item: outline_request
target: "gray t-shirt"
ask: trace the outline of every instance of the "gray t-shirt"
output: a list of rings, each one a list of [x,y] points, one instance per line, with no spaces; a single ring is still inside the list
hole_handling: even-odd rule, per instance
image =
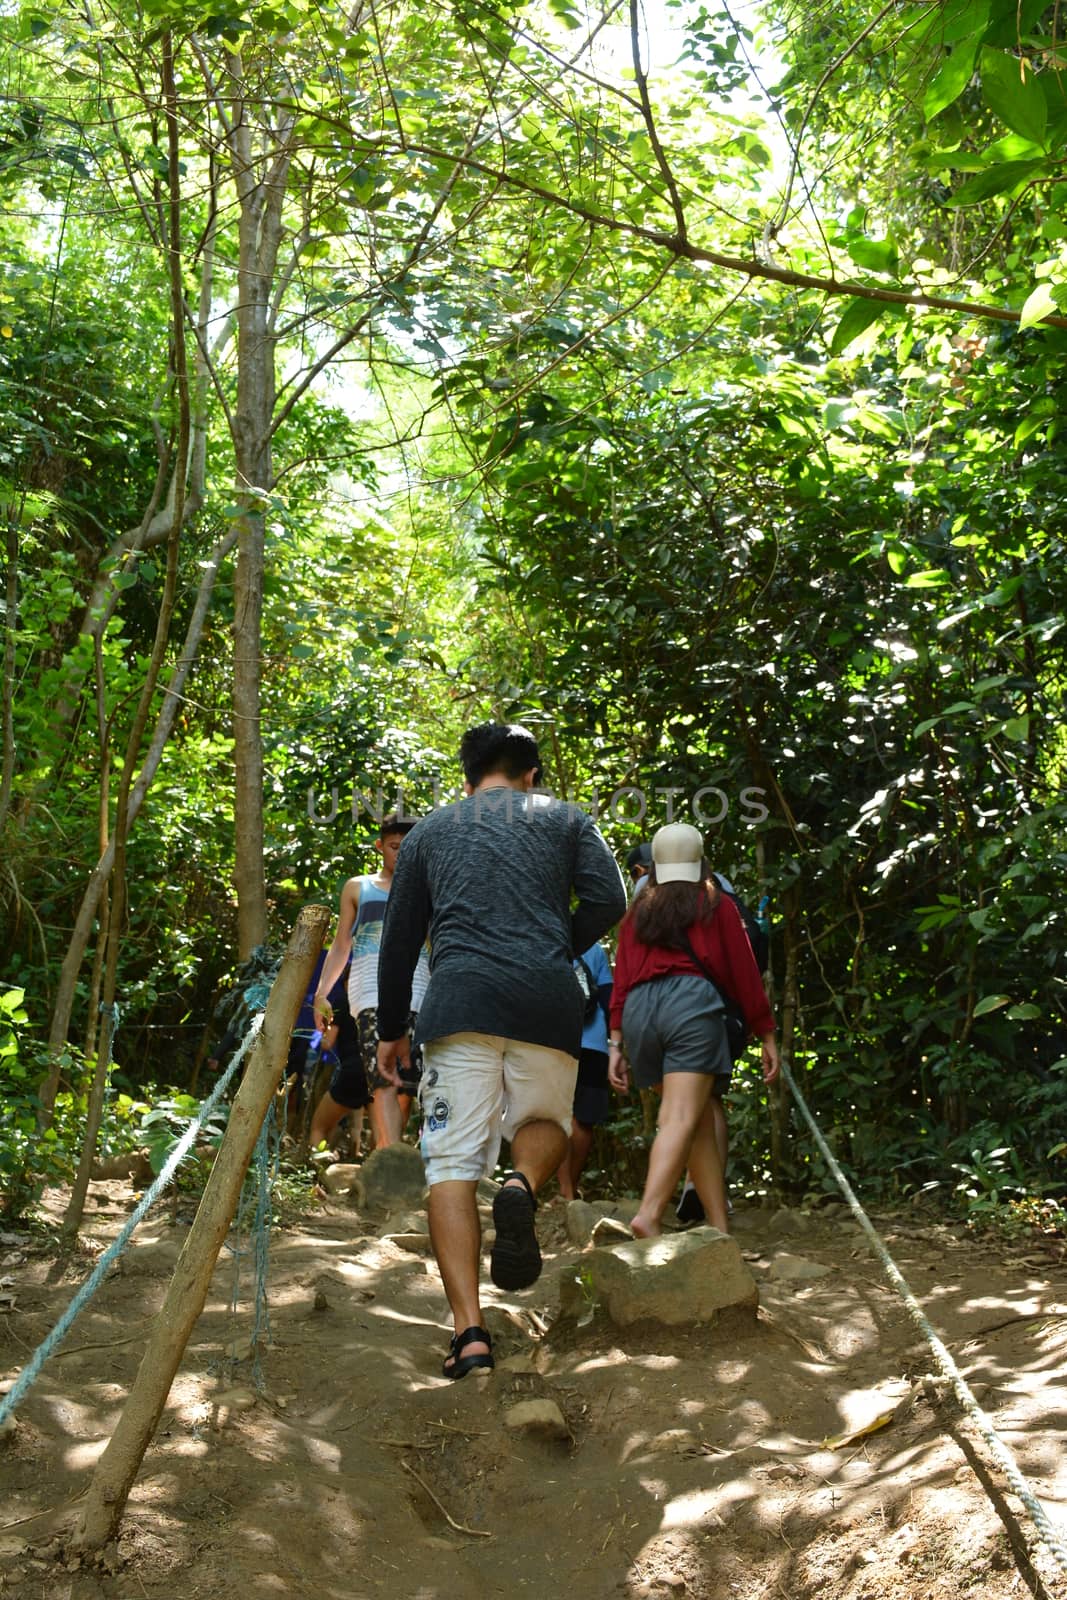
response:
[[[412,974],[423,942],[430,936],[430,983],[420,1008],[417,1037],[422,1042],[465,1031],[488,1033],[579,1054],[584,1001],[571,964],[573,953],[593,945],[619,920],[626,908],[625,888],[615,859],[592,819],[577,807],[507,787],[491,787],[429,814],[405,837],[398,856],[382,935],[378,980],[378,1036],[387,1041],[400,1037],[406,1028]]]

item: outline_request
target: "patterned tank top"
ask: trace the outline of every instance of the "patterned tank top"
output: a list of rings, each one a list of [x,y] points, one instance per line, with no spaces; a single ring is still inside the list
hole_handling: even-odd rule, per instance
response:
[[[371,875],[360,876],[359,902],[356,920],[352,932],[352,951],[348,982],[349,1007],[354,1017],[362,1010],[376,1008],[378,996],[378,960],[382,928],[389,891],[376,885]],[[412,982],[411,1011],[418,1011],[429,981],[428,949],[424,947],[420,954]]]

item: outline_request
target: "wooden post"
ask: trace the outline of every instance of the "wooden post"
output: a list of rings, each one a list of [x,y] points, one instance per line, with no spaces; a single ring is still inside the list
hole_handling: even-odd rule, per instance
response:
[[[202,1311],[220,1250],[238,1205],[242,1184],[272,1097],[281,1078],[296,1018],[332,915],[326,907],[310,906],[302,910],[269,998],[260,1035],[253,1046],[206,1188],[118,1425],[95,1469],[71,1548],[84,1551],[100,1548],[114,1535],[146,1449],[154,1433],[193,1328]]]

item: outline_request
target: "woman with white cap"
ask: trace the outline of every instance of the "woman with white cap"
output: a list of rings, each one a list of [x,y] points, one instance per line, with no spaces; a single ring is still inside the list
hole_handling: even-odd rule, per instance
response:
[[[779,1071],[774,1019],[737,905],[719,890],[711,875],[698,829],[678,822],[660,829],[652,840],[652,867],[647,888],[633,903],[620,928],[610,1018],[609,1082],[620,1092],[627,1092],[631,1070],[636,1087],[659,1089],[662,1101],[643,1196],[631,1228],[638,1238],[660,1234],[662,1216],[686,1165],[711,1225],[728,1232],[724,1175],[715,1137],[716,1104],[729,1086],[731,1064],[723,1008],[724,992],[739,1004],[750,1033],[761,1038],[764,1080],[772,1083]]]

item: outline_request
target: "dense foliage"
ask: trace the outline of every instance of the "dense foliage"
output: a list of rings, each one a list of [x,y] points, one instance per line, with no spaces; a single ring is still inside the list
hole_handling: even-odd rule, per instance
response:
[[[1067,347],[1067,222],[1057,175],[1067,132],[1067,70],[1055,7],[995,0],[815,12],[770,1],[750,14],[698,3],[620,20],[563,0],[526,8],[473,0],[427,8],[167,0],[73,12],[35,0],[0,17],[0,201],[7,244],[0,282],[0,496],[5,542],[0,971],[23,999],[4,1012],[0,1064],[28,1140],[46,1039],[76,1106],[94,1052],[116,791],[159,612],[167,540],[177,540],[178,588],[165,675],[135,755],[145,789],[129,820],[128,903],[117,978],[124,1019],[114,1050],[128,1089],[190,1082],[216,994],[255,938],[282,934],[302,900],[329,899],[367,856],[370,799],[425,805],[456,782],[453,753],[462,726],[485,715],[522,718],[543,737],[550,786],[593,805],[620,850],[673,813],[694,816],[750,900],[769,893],[774,923],[772,974],[788,1057],[846,1169],[874,1188],[959,1192],[972,1205],[1067,1191],[1064,923],[1067,453],[1061,428]],[[766,1104],[754,1080],[738,1100],[736,1173],[753,1188],[827,1181],[784,1097]],[[167,270],[178,239],[188,343],[181,373]],[[603,1160],[624,1180],[634,1126],[625,1113]]]

